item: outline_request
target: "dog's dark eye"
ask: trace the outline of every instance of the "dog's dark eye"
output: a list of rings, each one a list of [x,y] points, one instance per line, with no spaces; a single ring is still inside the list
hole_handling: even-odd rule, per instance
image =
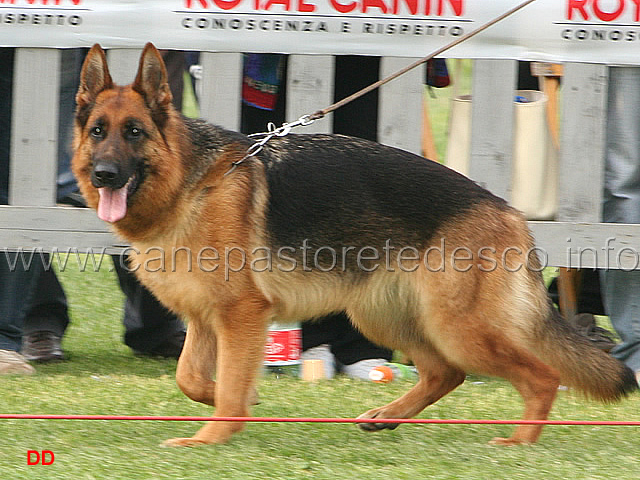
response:
[[[139,127],[131,126],[126,129],[125,134],[128,138],[132,139],[136,139],[142,136],[143,135],[143,131]]]
[[[102,138],[104,134],[104,131],[102,127],[98,126],[93,126],[95,127],[91,128],[90,133],[91,136],[97,138]]]

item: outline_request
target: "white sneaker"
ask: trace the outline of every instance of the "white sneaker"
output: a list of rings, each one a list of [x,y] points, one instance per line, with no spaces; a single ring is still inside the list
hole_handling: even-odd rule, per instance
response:
[[[375,359],[365,359],[354,363],[349,365],[344,365],[342,371],[347,375],[354,378],[370,381],[369,373],[373,368],[381,366],[389,362],[388,360],[381,358],[377,358]]]
[[[0,350],[0,375],[7,374],[31,374],[35,373],[35,369],[31,366],[21,354],[15,351],[9,350]]]

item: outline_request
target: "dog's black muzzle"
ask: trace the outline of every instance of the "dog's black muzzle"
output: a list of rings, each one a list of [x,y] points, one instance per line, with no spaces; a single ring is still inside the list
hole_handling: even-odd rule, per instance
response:
[[[98,161],[94,163],[91,175],[91,181],[93,186],[97,188],[107,187],[115,190],[123,187],[128,181],[133,172],[125,172],[123,168],[118,163],[110,161]]]

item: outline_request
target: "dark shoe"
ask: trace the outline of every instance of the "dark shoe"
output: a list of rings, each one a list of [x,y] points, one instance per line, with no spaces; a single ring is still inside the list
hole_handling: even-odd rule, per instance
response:
[[[175,335],[153,349],[149,351],[134,350],[134,354],[137,356],[169,358],[179,358],[185,340],[186,332],[182,331],[175,334]]]
[[[584,336],[598,348],[608,353],[616,344],[612,337],[612,333],[602,327],[597,326],[594,315],[587,313],[582,313],[574,316],[571,320],[571,322],[580,334]]]
[[[65,360],[64,354],[61,348],[61,337],[49,331],[38,331],[23,337],[22,355],[29,361],[36,362],[52,362]]]

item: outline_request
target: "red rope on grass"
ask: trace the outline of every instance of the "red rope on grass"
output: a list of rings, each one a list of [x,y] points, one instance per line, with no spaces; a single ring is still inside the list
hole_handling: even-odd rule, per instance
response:
[[[351,423],[440,424],[487,425],[556,425],[613,426],[640,426],[640,421],[599,421],[577,420],[488,420],[466,419],[387,419],[377,418],[373,419],[367,418],[319,418],[297,417],[216,417],[194,416],[146,416],[124,415],[74,415],[20,414],[0,414],[0,419],[45,420],[106,420],[167,421],[196,421],[200,422],[213,421],[246,422],[291,423]]]

